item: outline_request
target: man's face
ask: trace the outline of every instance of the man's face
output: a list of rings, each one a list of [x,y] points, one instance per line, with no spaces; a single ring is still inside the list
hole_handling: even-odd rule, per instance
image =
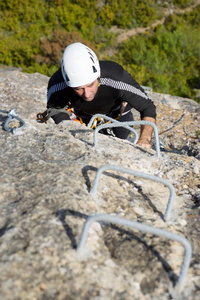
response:
[[[83,100],[88,101],[92,101],[94,98],[97,92],[99,83],[98,79],[97,79],[91,83],[87,84],[86,85],[74,88],[73,89],[77,95],[79,95]]]

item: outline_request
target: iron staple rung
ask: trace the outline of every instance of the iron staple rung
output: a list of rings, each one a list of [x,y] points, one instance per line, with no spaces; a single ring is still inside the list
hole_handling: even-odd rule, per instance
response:
[[[148,225],[133,221],[105,214],[95,214],[97,215],[90,216],[86,221],[83,228],[82,232],[77,249],[78,253],[80,253],[84,250],[87,239],[89,229],[93,222],[100,222],[113,223],[128,227],[137,229],[137,230],[159,236],[176,241],[180,243],[181,243],[184,248],[184,254],[180,273],[176,284],[181,291],[182,288],[186,278],[187,272],[189,268],[192,255],[192,249],[191,245],[187,239],[177,234],[167,231],[163,229],[156,228]]]
[[[140,172],[126,168],[121,167],[119,166],[109,165],[105,165],[101,167],[100,167],[97,172],[95,178],[93,185],[93,186],[90,192],[93,197],[97,199],[97,190],[98,184],[100,180],[100,175],[106,170],[114,170],[130,174],[135,176],[140,177],[162,183],[169,188],[170,192],[170,195],[165,213],[165,220],[169,220],[171,215],[171,212],[175,196],[175,190],[172,184],[164,179],[157,176],[152,175]]]
[[[136,144],[139,138],[137,131],[133,128],[128,126],[122,126],[121,124],[125,123],[124,122],[120,122],[115,119],[112,118],[102,114],[95,114],[90,120],[90,121],[87,126],[88,127],[90,128],[92,125],[95,119],[99,117],[104,119],[108,121],[109,121],[113,122],[108,124],[110,125],[114,123],[115,124],[119,124],[119,127],[124,127],[133,132],[133,133],[135,137],[135,139],[133,143]],[[115,127],[113,126],[109,126],[105,128],[112,127]],[[95,146],[96,141],[95,139],[94,144]],[[104,125],[108,125],[107,123],[105,124],[101,124]],[[102,125],[97,126],[99,127]],[[106,127],[102,127],[104,128]]]
[[[87,126],[87,127],[91,127],[93,122],[95,118],[100,117],[101,117],[112,122],[108,124],[104,124],[97,126],[97,127],[94,131],[93,140],[94,146],[98,147],[98,142],[97,133],[102,129],[106,128],[119,127],[123,127],[133,132],[135,136],[134,144],[136,144],[138,140],[138,135],[136,131],[131,127],[129,126],[138,125],[148,125],[152,127],[154,131],[155,140],[156,144],[156,152],[158,157],[160,157],[161,156],[160,151],[160,145],[158,132],[157,127],[154,123],[147,121],[136,121],[120,122],[112,118],[106,116],[102,114],[95,114],[90,120],[90,121]]]

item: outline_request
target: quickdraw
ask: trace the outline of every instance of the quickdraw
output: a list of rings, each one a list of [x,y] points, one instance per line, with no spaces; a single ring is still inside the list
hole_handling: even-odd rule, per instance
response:
[[[37,122],[42,123],[47,123],[48,118],[47,115],[47,111],[46,111],[42,113],[38,113],[36,118]]]
[[[98,126],[102,124],[108,123],[111,121],[105,122],[105,119],[98,117],[96,118],[95,118],[91,127],[89,128],[94,129]]]
[[[104,118],[98,117],[96,118],[95,118],[93,122],[91,127],[89,128],[94,129],[98,126],[104,124],[108,124],[112,122],[110,120],[106,121]],[[114,119],[117,120],[123,115],[121,114],[123,114],[126,107],[128,103],[124,101],[123,101],[120,108],[119,113],[116,118],[115,116]]]

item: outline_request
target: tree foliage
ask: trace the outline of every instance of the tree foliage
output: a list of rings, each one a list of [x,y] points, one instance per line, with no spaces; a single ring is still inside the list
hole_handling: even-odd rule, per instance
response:
[[[185,22],[180,16],[172,17],[170,16],[165,25],[159,26],[150,34],[136,36],[131,39],[124,42],[118,48],[118,53],[114,59],[123,64],[128,70],[141,84],[151,86],[155,90],[161,92],[167,92],[176,95],[193,98],[195,97],[195,93],[194,89],[200,88],[200,23],[196,23],[196,17],[200,12],[200,6],[196,11],[184,18]]]
[[[194,97],[193,88],[199,88],[200,56],[200,37],[199,33],[200,25],[200,6],[183,16],[172,14],[167,18],[164,25],[157,26],[155,30],[144,34],[135,36],[117,46],[116,41],[116,33],[109,30],[114,26],[121,29],[150,26],[156,20],[162,17],[162,8],[168,4],[168,8],[176,6],[183,8],[192,4],[193,0],[170,0],[166,1],[148,0],[63,0],[1,0],[0,5],[0,63],[20,67],[26,72],[39,72],[50,76],[59,66],[63,51],[68,44],[78,41],[85,43],[95,51],[102,60],[108,58],[119,62],[129,71],[140,84],[150,86],[157,91],[163,91],[182,96]]]

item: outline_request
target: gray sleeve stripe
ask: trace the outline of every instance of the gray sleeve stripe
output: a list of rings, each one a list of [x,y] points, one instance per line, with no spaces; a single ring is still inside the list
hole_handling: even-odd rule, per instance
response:
[[[100,83],[103,85],[109,86],[111,87],[120,90],[124,90],[133,93],[146,99],[152,101],[146,94],[139,89],[131,85],[120,81],[116,81],[112,79],[108,78],[100,78]]]
[[[52,86],[51,87],[48,91],[47,96],[47,102],[48,102],[52,94],[58,91],[60,91],[68,87],[65,82],[61,82],[61,83],[56,84]]]

